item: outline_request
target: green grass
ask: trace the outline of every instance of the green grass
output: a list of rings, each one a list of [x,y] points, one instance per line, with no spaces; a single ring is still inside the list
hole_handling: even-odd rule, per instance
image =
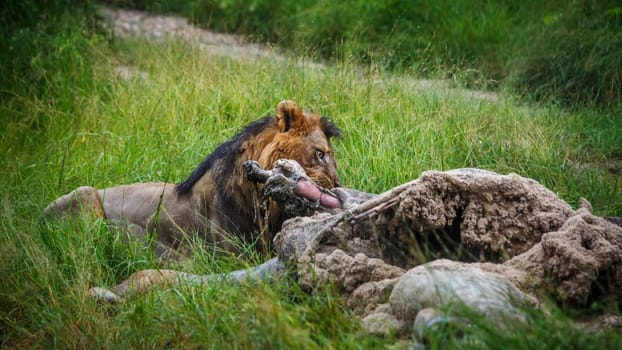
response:
[[[390,1],[364,0],[333,1],[329,0],[165,0],[103,0],[108,4],[183,15],[199,25],[218,31],[245,34],[253,40],[274,43],[278,46],[309,53],[334,61],[346,59],[390,69],[416,71],[418,75],[435,76],[440,75],[469,86],[488,89],[511,88],[517,93],[539,100],[554,100],[571,107],[588,105],[619,112],[622,95],[622,11],[619,0],[551,0],[547,1],[529,0],[518,1],[496,0],[394,0]]]
[[[292,99],[331,118],[343,129],[344,138],[335,142],[342,185],[376,193],[416,178],[425,170],[479,167],[503,173],[513,172],[536,179],[575,206],[580,196],[590,200],[598,214],[622,213],[620,174],[610,170],[622,153],[622,125],[617,117],[589,110],[566,112],[553,105],[525,105],[509,94],[496,104],[472,98],[462,91],[436,87],[418,88],[411,77],[373,71],[365,72],[347,60],[320,71],[266,60],[237,61],[207,56],[194,46],[173,43],[155,44],[142,41],[122,41],[111,47],[96,39],[84,48],[77,45],[59,58],[60,69],[36,81],[42,89],[32,90],[3,87],[3,92],[9,91],[0,104],[0,137],[1,161],[0,235],[0,346],[10,348],[336,348],[389,348],[397,339],[364,335],[335,289],[328,285],[309,296],[289,281],[235,287],[225,283],[196,288],[178,287],[134,297],[116,307],[96,304],[84,294],[93,285],[112,286],[139,269],[169,267],[197,273],[223,272],[253,264],[264,259],[251,253],[217,259],[211,252],[199,252],[193,261],[161,263],[135,244],[129,244],[102,223],[85,218],[74,222],[43,223],[40,212],[54,198],[81,185],[105,186],[151,180],[177,182],[185,178],[208,153],[250,121],[271,113],[281,99]],[[622,337],[617,333],[590,334],[575,328],[562,312],[549,317],[535,311],[531,323],[503,331],[488,320],[476,318],[466,340],[440,330],[429,334],[430,348],[463,347],[506,348],[620,348]],[[147,74],[125,81],[114,72],[121,65]],[[85,58],[86,65],[74,64],[74,58]]]

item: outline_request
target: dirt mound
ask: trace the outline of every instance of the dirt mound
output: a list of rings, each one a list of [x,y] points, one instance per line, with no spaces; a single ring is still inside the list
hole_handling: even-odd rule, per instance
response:
[[[425,173],[418,179],[376,196],[361,196],[361,192],[344,189],[334,190],[346,208],[318,213],[309,217],[296,217],[287,221],[275,241],[280,260],[296,270],[298,282],[310,291],[319,283],[331,282],[341,287],[350,307],[363,318],[363,323],[374,330],[408,332],[416,315],[420,310],[458,302],[466,304],[489,317],[495,313],[502,313],[514,319],[522,317],[514,306],[517,300],[537,306],[541,297],[551,296],[560,303],[581,308],[595,301],[622,301],[622,228],[607,220],[592,215],[587,202],[577,213],[566,203],[536,181],[513,174],[503,175],[476,169],[459,169],[447,172],[431,171]]]
[[[543,234],[559,229],[574,212],[570,206],[537,182],[514,174],[503,175],[476,169],[461,169],[447,172],[431,171],[425,173],[418,179],[356,204],[351,201],[351,192],[343,189],[335,191],[342,201],[350,203],[346,210],[309,217],[297,217],[286,222],[277,238],[277,244],[280,256],[286,261],[299,260],[304,254],[311,255],[337,247],[352,256],[362,253],[402,268],[410,268],[432,259],[445,258],[469,262],[503,262],[526,251],[539,242]],[[322,242],[319,246],[308,240],[317,235]],[[359,198],[360,192],[352,192]]]
[[[580,208],[575,215],[568,219],[560,229],[543,235],[540,243],[532,247],[530,251],[511,260],[507,264],[527,271],[542,280],[542,284],[556,299],[565,304],[577,306],[586,306],[595,301],[601,302],[610,299],[622,301],[622,228],[602,218],[592,215],[588,208]]]

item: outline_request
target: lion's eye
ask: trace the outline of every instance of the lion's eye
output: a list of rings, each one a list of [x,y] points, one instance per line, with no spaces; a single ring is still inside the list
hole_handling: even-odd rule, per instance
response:
[[[316,155],[318,159],[323,161],[325,156],[325,153],[324,152],[320,150],[316,150]]]

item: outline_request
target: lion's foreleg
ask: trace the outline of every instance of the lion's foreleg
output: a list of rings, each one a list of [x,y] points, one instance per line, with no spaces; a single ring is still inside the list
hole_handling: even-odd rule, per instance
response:
[[[133,274],[120,284],[110,290],[103,287],[94,287],[88,290],[88,295],[95,300],[110,302],[114,304],[122,302],[126,297],[132,294],[143,294],[153,289],[160,289],[181,284],[189,286],[202,286],[212,283],[225,280],[235,283],[240,283],[256,281],[266,281],[280,278],[286,274],[287,270],[285,265],[279,259],[275,257],[259,265],[247,269],[239,270],[228,273],[201,275],[171,270],[164,270],[152,269],[140,271]]]
[[[110,290],[102,287],[94,287],[88,290],[89,296],[97,300],[106,301],[112,303],[117,303],[122,302],[125,297],[134,293],[144,293],[154,288],[161,288],[167,286],[176,284],[179,280],[178,272],[171,270],[164,270],[151,269],[139,271],[133,274],[120,284]]]
[[[45,217],[55,217],[59,218],[69,216],[75,217],[81,214],[86,214],[91,215],[97,218],[106,218],[106,216],[101,199],[96,188],[89,186],[82,186],[67,194],[56,199],[44,209],[44,213]]]
[[[207,275],[203,276],[194,274],[164,269],[150,269],[139,271],[134,273],[120,284],[110,289],[102,287],[94,287],[89,289],[88,294],[91,298],[101,301],[106,301],[114,304],[122,302],[125,298],[133,294],[143,294],[153,289],[161,289],[177,285],[181,283],[193,286],[206,284],[222,277],[221,275]]]

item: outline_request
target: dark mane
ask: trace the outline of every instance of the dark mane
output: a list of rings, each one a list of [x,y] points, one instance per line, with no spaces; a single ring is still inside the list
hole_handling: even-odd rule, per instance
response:
[[[215,161],[219,159],[231,158],[230,161],[225,161],[223,166],[233,168],[236,157],[241,151],[242,144],[248,137],[258,135],[271,124],[276,122],[275,116],[267,116],[259,120],[255,121],[248,125],[239,133],[231,139],[221,144],[210,154],[205,158],[186,180],[176,186],[177,192],[183,194],[190,192],[192,188],[212,167]]]

